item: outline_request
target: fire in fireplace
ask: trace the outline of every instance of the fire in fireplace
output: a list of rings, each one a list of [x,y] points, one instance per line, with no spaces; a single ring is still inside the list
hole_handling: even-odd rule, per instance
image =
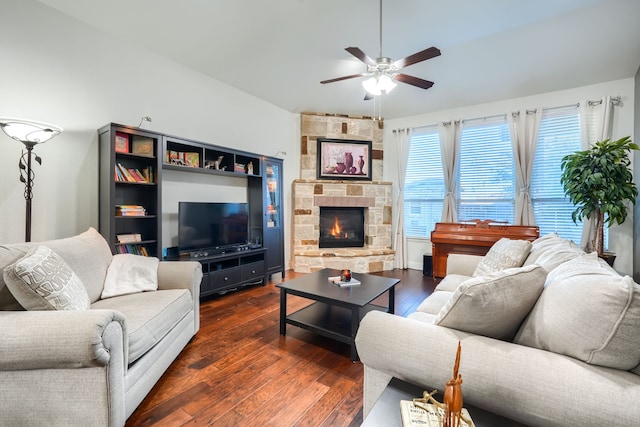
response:
[[[319,224],[320,228],[319,235],[319,248],[325,248],[358,247],[364,247],[365,238],[364,233],[364,207],[320,207],[320,219]]]

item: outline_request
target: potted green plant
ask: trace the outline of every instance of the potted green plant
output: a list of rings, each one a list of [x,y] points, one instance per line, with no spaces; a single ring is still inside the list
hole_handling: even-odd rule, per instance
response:
[[[574,222],[595,217],[596,221],[596,232],[593,247],[600,257],[604,257],[603,243],[604,229],[605,224],[609,227],[615,222],[622,225],[627,216],[627,202],[635,203],[638,192],[630,167],[629,154],[631,150],[638,150],[639,146],[631,141],[629,135],[615,141],[606,140],[597,142],[589,149],[576,152],[563,157],[561,164],[562,173],[561,180],[565,193],[576,207],[572,214],[572,218]]]

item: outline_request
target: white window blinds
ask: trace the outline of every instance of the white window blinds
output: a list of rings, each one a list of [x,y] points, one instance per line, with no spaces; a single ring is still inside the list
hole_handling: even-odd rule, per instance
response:
[[[460,221],[475,219],[489,219],[513,223],[515,199],[515,177],[513,153],[506,116],[479,121],[465,121],[461,134],[458,182],[457,215]]]
[[[543,111],[536,150],[530,191],[536,223],[540,228],[540,236],[556,231],[561,237],[573,240],[579,244],[581,239],[582,225],[573,223],[571,216],[574,207],[565,196],[560,180],[561,172],[561,161],[564,156],[581,149],[580,140],[580,124],[577,106],[571,106]]]
[[[409,237],[428,237],[441,217],[445,190],[439,136],[437,126],[430,126],[413,130],[411,138],[404,190],[404,213],[405,235]]]

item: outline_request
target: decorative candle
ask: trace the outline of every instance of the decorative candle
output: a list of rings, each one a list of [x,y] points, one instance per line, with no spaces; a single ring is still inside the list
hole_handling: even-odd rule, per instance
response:
[[[348,269],[343,269],[341,272],[341,281],[345,282],[349,282],[351,279],[351,271]]]

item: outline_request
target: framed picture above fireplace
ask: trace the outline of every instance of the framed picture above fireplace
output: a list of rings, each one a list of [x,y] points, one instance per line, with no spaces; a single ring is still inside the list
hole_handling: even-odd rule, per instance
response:
[[[328,180],[357,180],[372,181],[372,173],[371,169],[372,161],[371,155],[372,145],[372,141],[347,140],[323,138],[317,138],[317,178]]]

